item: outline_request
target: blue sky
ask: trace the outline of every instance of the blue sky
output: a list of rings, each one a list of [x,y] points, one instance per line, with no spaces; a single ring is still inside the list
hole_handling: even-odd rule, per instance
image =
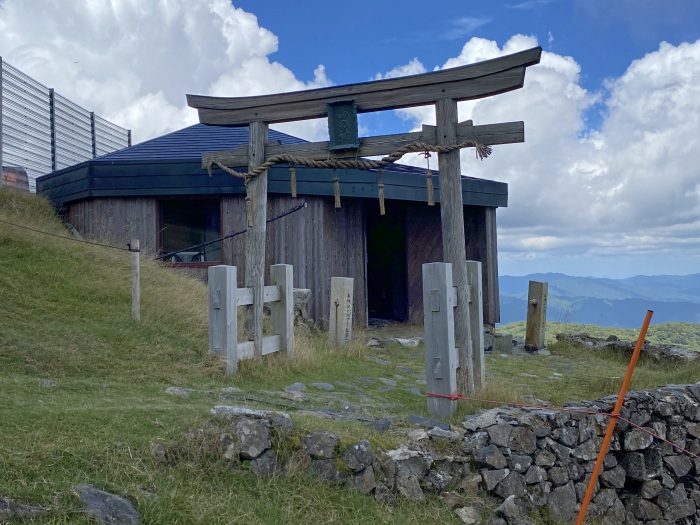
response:
[[[491,158],[477,163],[469,152],[462,153],[462,173],[509,183],[509,206],[498,211],[500,273],[505,274],[548,272],[614,277],[642,274],[684,274],[700,272],[700,53],[700,2],[696,0],[531,0],[472,2],[452,0],[385,2],[358,0],[351,3],[265,0],[168,0],[52,1],[0,0],[0,57],[82,106],[131,130],[136,143],[197,122],[196,112],[185,105],[185,93],[243,96],[322,87],[459,66],[541,45],[544,50],[541,64],[528,68],[524,89],[480,101],[460,103],[460,119],[472,118],[476,124],[525,120],[526,143],[496,147]],[[410,131],[435,120],[432,107],[361,116],[362,135]],[[326,139],[326,123],[317,120],[281,125],[281,130],[311,140]],[[406,161],[424,165],[416,156]]]

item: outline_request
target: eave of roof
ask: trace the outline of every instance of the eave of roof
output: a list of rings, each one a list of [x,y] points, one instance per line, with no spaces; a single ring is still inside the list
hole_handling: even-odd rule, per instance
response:
[[[186,128],[52,173],[37,179],[37,192],[47,196],[58,208],[74,201],[89,198],[151,196],[155,197],[233,195],[245,193],[244,181],[215,169],[211,177],[201,167],[201,152],[231,149],[248,142],[248,127],[220,127],[198,124]],[[381,170],[385,199],[427,202],[425,169],[396,164]],[[507,206],[507,184],[488,180],[462,177],[463,201],[465,205],[496,207]],[[378,193],[378,173],[373,170],[337,170],[341,198],[376,198]],[[297,194],[302,195],[334,196],[333,170],[296,167]],[[268,193],[290,194],[290,176],[287,166],[275,166],[269,170]],[[278,140],[285,144],[304,142],[300,139],[270,129],[270,140]],[[434,198],[439,203],[439,175],[433,171]]]

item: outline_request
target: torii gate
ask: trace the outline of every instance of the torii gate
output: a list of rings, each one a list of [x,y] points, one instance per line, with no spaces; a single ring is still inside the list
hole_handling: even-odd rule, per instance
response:
[[[457,384],[460,392],[473,396],[476,386],[483,384],[483,368],[475,378],[469,323],[469,309],[459,147],[465,147],[465,141],[483,151],[484,145],[524,142],[523,122],[516,122],[473,127],[470,122],[458,123],[457,102],[487,97],[521,88],[527,67],[539,63],[542,49],[537,47],[525,51],[470,65],[412,76],[325,88],[260,96],[229,98],[187,95],[188,106],[198,109],[200,123],[227,126],[249,125],[249,145],[236,150],[203,154],[203,164],[233,167],[247,165],[250,173],[267,161],[288,162],[283,156],[291,154],[302,156],[310,160],[333,160],[390,154],[402,148],[412,151],[438,151],[443,254],[446,262],[451,263],[457,302],[455,310],[455,341],[459,357]],[[263,305],[267,196],[267,170],[246,180],[249,228],[246,241],[245,286],[254,288],[253,331],[254,357],[262,358]],[[337,103],[347,109],[346,103],[351,103],[357,113],[396,109],[434,104],[436,109],[436,127],[424,125],[422,132],[357,139],[356,116],[353,130],[345,118],[329,114]],[[324,117],[328,115],[332,141],[284,146],[267,143],[268,124]]]

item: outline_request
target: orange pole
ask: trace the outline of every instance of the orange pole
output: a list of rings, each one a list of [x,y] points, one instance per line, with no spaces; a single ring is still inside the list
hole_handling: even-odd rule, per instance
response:
[[[591,477],[588,487],[577,518],[576,525],[582,525],[605,457],[617,422],[617,416],[619,416],[634,370],[640,354],[653,313],[653,311],[648,310],[623,382],[600,450]]]

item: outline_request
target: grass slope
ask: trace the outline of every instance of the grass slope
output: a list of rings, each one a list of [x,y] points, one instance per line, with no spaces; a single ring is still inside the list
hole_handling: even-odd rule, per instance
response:
[[[0,497],[46,505],[53,513],[33,522],[44,524],[89,523],[70,487],[76,483],[91,483],[133,500],[146,524],[311,523],[353,524],[359,522],[383,524],[461,523],[434,495],[423,505],[400,500],[389,508],[366,496],[315,481],[298,471],[272,479],[260,479],[229,467],[192,445],[186,460],[170,466],[159,464],[152,450],[155,443],[178,443],[186,432],[207,425],[211,406],[220,402],[221,388],[235,385],[243,390],[232,402],[288,410],[301,430],[326,429],[338,433],[345,444],[364,436],[378,449],[397,445],[405,434],[398,431],[378,435],[360,422],[332,422],[295,414],[295,406],[275,393],[294,381],[336,383],[335,393],[308,393],[311,401],[297,406],[338,410],[350,405],[369,417],[397,416],[400,422],[411,413],[425,414],[425,398],[412,392],[424,377],[423,349],[391,345],[383,349],[367,349],[363,332],[343,353],[327,347],[324,333],[298,337],[295,359],[289,361],[271,356],[262,363],[243,362],[237,377],[223,375],[223,362],[208,355],[206,288],[202,283],[180,276],[147,259],[142,259],[142,322],[131,321],[129,252],[73,242],[43,199],[0,189],[0,220],[50,232],[58,238],[0,223],[0,455]],[[529,395],[555,403],[614,394],[626,367],[626,357],[605,353],[589,354],[567,346],[552,345],[552,357],[487,356],[488,387],[479,397],[516,402]],[[698,366],[680,368],[640,362],[632,388],[696,381]],[[198,390],[188,397],[172,397],[163,392],[171,384]],[[464,402],[453,422],[482,405]],[[395,380],[397,388],[387,389],[381,379]]]

